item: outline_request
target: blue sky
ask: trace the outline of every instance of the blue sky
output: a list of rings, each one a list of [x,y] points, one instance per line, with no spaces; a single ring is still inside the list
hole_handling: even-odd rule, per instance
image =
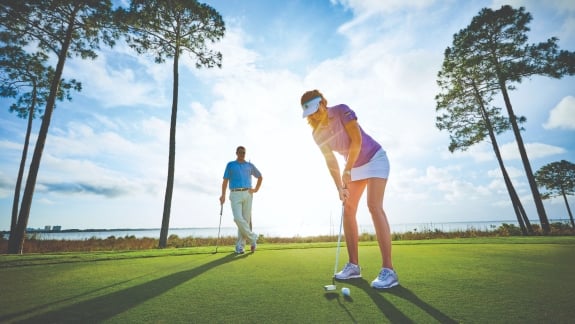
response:
[[[502,1],[363,0],[316,1],[218,0],[206,2],[221,13],[227,26],[224,39],[212,47],[223,53],[223,68],[198,70],[186,55],[181,63],[175,182],[170,227],[218,227],[219,197],[225,163],[234,159],[236,145],[247,147],[247,156],[265,176],[262,187],[254,199],[254,227],[264,234],[267,227],[282,227],[294,235],[314,232],[328,233],[339,218],[340,205],[336,191],[320,153],[310,135],[311,130],[300,114],[299,98],[305,90],[321,89],[331,105],[345,103],[355,110],[363,128],[385,147],[392,165],[384,206],[392,224],[453,222],[516,219],[489,142],[484,142],[463,153],[448,153],[449,135],[435,128],[436,77],[442,62],[445,48],[451,45],[453,34],[466,27],[483,7],[500,8]],[[59,103],[53,116],[41,165],[28,226],[60,225],[64,228],[160,228],[167,174],[169,125],[171,102],[171,64],[155,64],[150,56],[139,56],[121,43],[113,49],[103,49],[95,61],[68,60],[63,77],[81,81],[84,89],[69,102]],[[510,95],[516,114],[528,117],[523,136],[534,171],[548,163],[564,159],[575,163],[575,77],[559,80],[537,77],[522,82]],[[0,229],[9,229],[13,192],[27,122],[8,112],[8,101],[1,99],[0,128]],[[556,35],[561,49],[575,51],[575,4],[571,1],[525,1],[506,1],[514,7],[523,6],[533,15],[529,42],[539,42]],[[538,219],[512,134],[507,132],[498,138],[506,164],[531,220]],[[544,202],[549,218],[568,217],[562,198]],[[362,230],[371,231],[371,221],[363,199],[357,216]],[[222,226],[234,226],[229,205],[225,204]],[[38,132],[40,121],[35,120],[34,135]]]

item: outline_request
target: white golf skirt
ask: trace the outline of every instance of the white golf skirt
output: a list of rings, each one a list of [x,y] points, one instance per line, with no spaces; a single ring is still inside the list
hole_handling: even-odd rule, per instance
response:
[[[352,168],[351,173],[351,177],[352,181],[361,180],[371,178],[380,178],[387,179],[389,175],[390,166],[385,150],[381,149],[376,152],[369,162],[359,167]]]

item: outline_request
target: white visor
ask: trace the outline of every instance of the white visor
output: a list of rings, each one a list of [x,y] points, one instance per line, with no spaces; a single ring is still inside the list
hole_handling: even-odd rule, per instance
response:
[[[321,97],[318,96],[308,101],[302,105],[303,111],[302,118],[304,118],[314,113],[318,110],[321,101]]]

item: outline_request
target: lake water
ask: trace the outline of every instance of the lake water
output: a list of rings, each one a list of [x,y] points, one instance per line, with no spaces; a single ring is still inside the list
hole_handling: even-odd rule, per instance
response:
[[[443,232],[464,231],[468,230],[493,231],[500,227],[504,223],[511,224],[518,226],[517,221],[510,220],[506,221],[487,221],[465,222],[423,223],[390,224],[393,233],[417,232],[432,231],[438,230]],[[120,230],[94,231],[58,232],[42,232],[36,233],[36,239],[53,240],[84,240],[92,238],[104,239],[113,236],[117,238],[121,237],[132,236],[139,238],[159,238],[160,234],[160,229],[124,229]],[[255,232],[266,237],[300,237],[324,235],[337,235],[339,232],[339,224],[331,227],[316,228],[312,227],[306,227],[290,228],[286,227],[266,228],[267,227],[260,228],[254,227]],[[168,235],[176,235],[181,238],[188,237],[206,238],[218,236],[218,227],[213,228],[175,228],[169,230]],[[237,235],[237,227],[222,227],[220,231],[220,237]],[[359,224],[359,233],[363,233],[374,234],[373,224]],[[557,219],[549,222],[567,222],[567,220]],[[539,224],[539,222],[532,220],[531,224]],[[8,238],[7,233],[3,237]]]

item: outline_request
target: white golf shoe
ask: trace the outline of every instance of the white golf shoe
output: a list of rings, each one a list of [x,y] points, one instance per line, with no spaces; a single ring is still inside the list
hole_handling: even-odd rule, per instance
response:
[[[387,268],[382,268],[377,278],[374,279],[371,284],[372,287],[378,289],[385,289],[394,287],[400,284],[399,283],[398,277],[395,271],[391,269]]]
[[[347,263],[341,271],[335,274],[335,279],[341,280],[345,280],[355,278],[361,278],[360,268],[358,265],[351,263]]]

